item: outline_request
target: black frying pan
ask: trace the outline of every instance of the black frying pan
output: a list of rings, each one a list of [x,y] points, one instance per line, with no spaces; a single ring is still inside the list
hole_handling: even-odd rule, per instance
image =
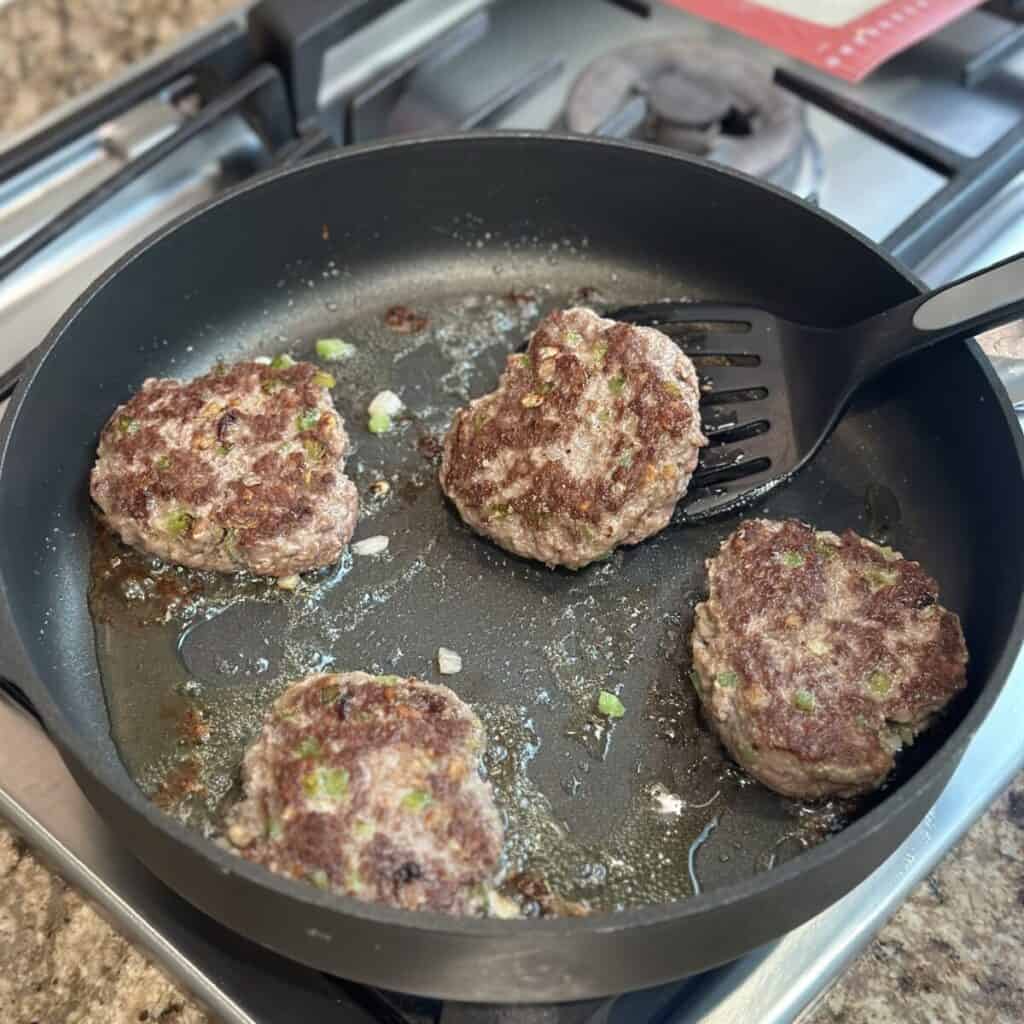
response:
[[[130,848],[172,888],[227,925],[293,958],[355,980],[456,999],[511,1002],[569,1000],[656,984],[728,960],[800,924],[844,894],[890,854],[925,815],[1002,686],[1020,644],[1024,546],[1022,442],[1008,402],[974,343],[940,346],[891,371],[860,396],[814,464],[755,511],[878,534],[935,573],[947,605],[961,613],[971,655],[968,692],[902,762],[892,785],[871,803],[851,809],[848,827],[787,860],[828,817],[798,808],[737,776],[700,723],[685,682],[691,606],[702,589],[702,561],[738,519],[666,532],[581,574],[555,572],[506,556],[464,528],[437,494],[431,443],[466,396],[493,388],[499,365],[544,309],[568,302],[582,286],[597,307],[683,296],[756,305],[798,321],[831,326],[853,322],[914,294],[917,285],[861,237],[785,194],[692,160],[641,147],[548,136],[517,135],[405,142],[350,151],[258,182],[184,219],[122,260],[62,319],[7,410],[0,453],[0,669],[30,697],[83,789]],[[211,803],[193,794],[164,814],[142,792],[186,756],[174,737],[184,680],[198,680],[213,732],[200,770],[217,798],[227,798],[231,763],[286,677],[321,664],[426,674],[439,642],[462,651],[467,667],[452,685],[481,710],[492,734],[491,768],[508,812],[514,856],[553,872],[564,891],[606,905],[600,874],[633,873],[611,888],[624,911],[563,920],[466,920],[397,911],[329,896],[234,858],[201,834]],[[359,533],[391,535],[391,561],[361,562],[315,578],[310,601],[249,583],[239,603],[218,583],[204,599],[213,624],[197,619],[176,654],[182,623],[146,628],[114,614],[94,631],[87,600],[94,533],[85,486],[99,430],[115,405],[150,375],[194,375],[221,359],[283,350],[304,356],[316,337],[343,335],[362,349],[334,393],[358,447],[348,465],[364,496],[373,479],[389,478],[393,495],[381,506],[369,501]],[[363,428],[368,397],[384,385],[400,388],[414,416],[396,436],[375,440]],[[615,845],[659,783],[686,805],[664,833]],[[629,710],[607,742],[587,715],[598,684],[617,685]],[[431,318],[420,336],[393,334],[382,323],[385,310],[398,303]],[[565,845],[529,844],[536,806],[564,829]],[[667,871],[642,851],[668,851]]]

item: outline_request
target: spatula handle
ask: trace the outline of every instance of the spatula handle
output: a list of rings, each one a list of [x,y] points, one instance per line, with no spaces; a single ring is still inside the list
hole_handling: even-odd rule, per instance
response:
[[[1024,254],[1019,254],[977,273],[924,295],[916,297],[848,329],[856,366],[853,376],[859,384],[894,362],[943,340],[967,338],[1024,316]]]
[[[977,321],[993,321],[984,323],[987,329],[1014,317],[1014,311],[1020,310],[1024,304],[1024,254],[1020,254],[933,293],[919,305],[913,315],[913,326],[920,331],[940,331],[950,329],[970,328]]]

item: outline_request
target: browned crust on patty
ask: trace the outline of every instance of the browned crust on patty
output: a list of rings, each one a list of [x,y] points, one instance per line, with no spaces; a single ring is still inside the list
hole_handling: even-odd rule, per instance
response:
[[[779,523],[752,519],[737,529],[708,564],[709,598],[697,607],[693,644],[697,688],[709,718],[739,763],[771,787],[793,796],[852,794],[879,786],[893,766],[895,750],[908,741],[964,686],[967,653],[957,616],[938,605],[938,585],[918,564],[847,531],[840,538],[792,520]]]
[[[324,889],[410,909],[430,909],[453,913],[482,913],[501,858],[503,830],[487,784],[477,774],[485,737],[479,721],[448,687],[393,676],[377,677],[357,672],[314,676],[291,685],[274,705],[260,736],[246,754],[243,775],[247,797],[228,814],[228,836],[245,857],[287,876],[313,881]],[[332,796],[325,802],[310,799],[312,772],[334,782]]]
[[[245,568],[282,576],[336,560],[355,523],[355,492],[342,470],[348,439],[318,367],[302,362],[278,369],[251,361],[218,368],[190,381],[150,378],[133,398],[116,410],[101,433],[98,459],[91,481],[91,494],[112,525],[128,542],[194,567],[227,570]],[[274,545],[292,538],[297,549],[274,555]],[[301,531],[310,531],[309,544],[303,544]],[[167,517],[177,517],[169,531]],[[332,537],[332,513],[337,527]]]
[[[697,380],[691,363],[667,338],[653,330],[605,320],[582,308],[552,313],[539,324],[524,355],[510,356],[497,390],[458,412],[447,437],[441,476],[442,486],[473,526],[513,518],[535,532],[556,524],[586,550],[596,541],[597,552],[571,564],[582,564],[623,540],[635,541],[626,527],[622,536],[594,537],[640,493],[654,491],[654,504],[675,503],[695,465],[698,447],[705,443],[699,429]],[[593,451],[595,461],[582,466],[572,464],[583,423],[599,422],[599,433],[612,440],[605,450]],[[484,530],[502,544],[502,529]]]

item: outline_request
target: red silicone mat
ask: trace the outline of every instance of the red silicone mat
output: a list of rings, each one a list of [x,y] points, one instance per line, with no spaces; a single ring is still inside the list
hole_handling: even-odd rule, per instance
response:
[[[981,0],[776,0],[669,0],[677,6],[753,38],[848,81],[859,81],[889,58],[940,28],[964,12],[979,5]]]

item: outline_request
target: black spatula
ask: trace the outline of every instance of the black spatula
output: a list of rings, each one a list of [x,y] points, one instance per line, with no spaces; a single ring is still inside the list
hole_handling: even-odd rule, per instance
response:
[[[696,521],[726,511],[767,491],[799,470],[821,446],[855,391],[884,368],[939,341],[963,339],[1024,315],[1024,255],[1019,255],[941,289],[917,297],[852,326],[828,329],[794,323],[757,308],[719,304],[664,302],[621,308],[604,314],[614,319],[655,327],[672,337],[694,362],[702,381],[701,415],[709,442],[676,515],[676,521]]]

